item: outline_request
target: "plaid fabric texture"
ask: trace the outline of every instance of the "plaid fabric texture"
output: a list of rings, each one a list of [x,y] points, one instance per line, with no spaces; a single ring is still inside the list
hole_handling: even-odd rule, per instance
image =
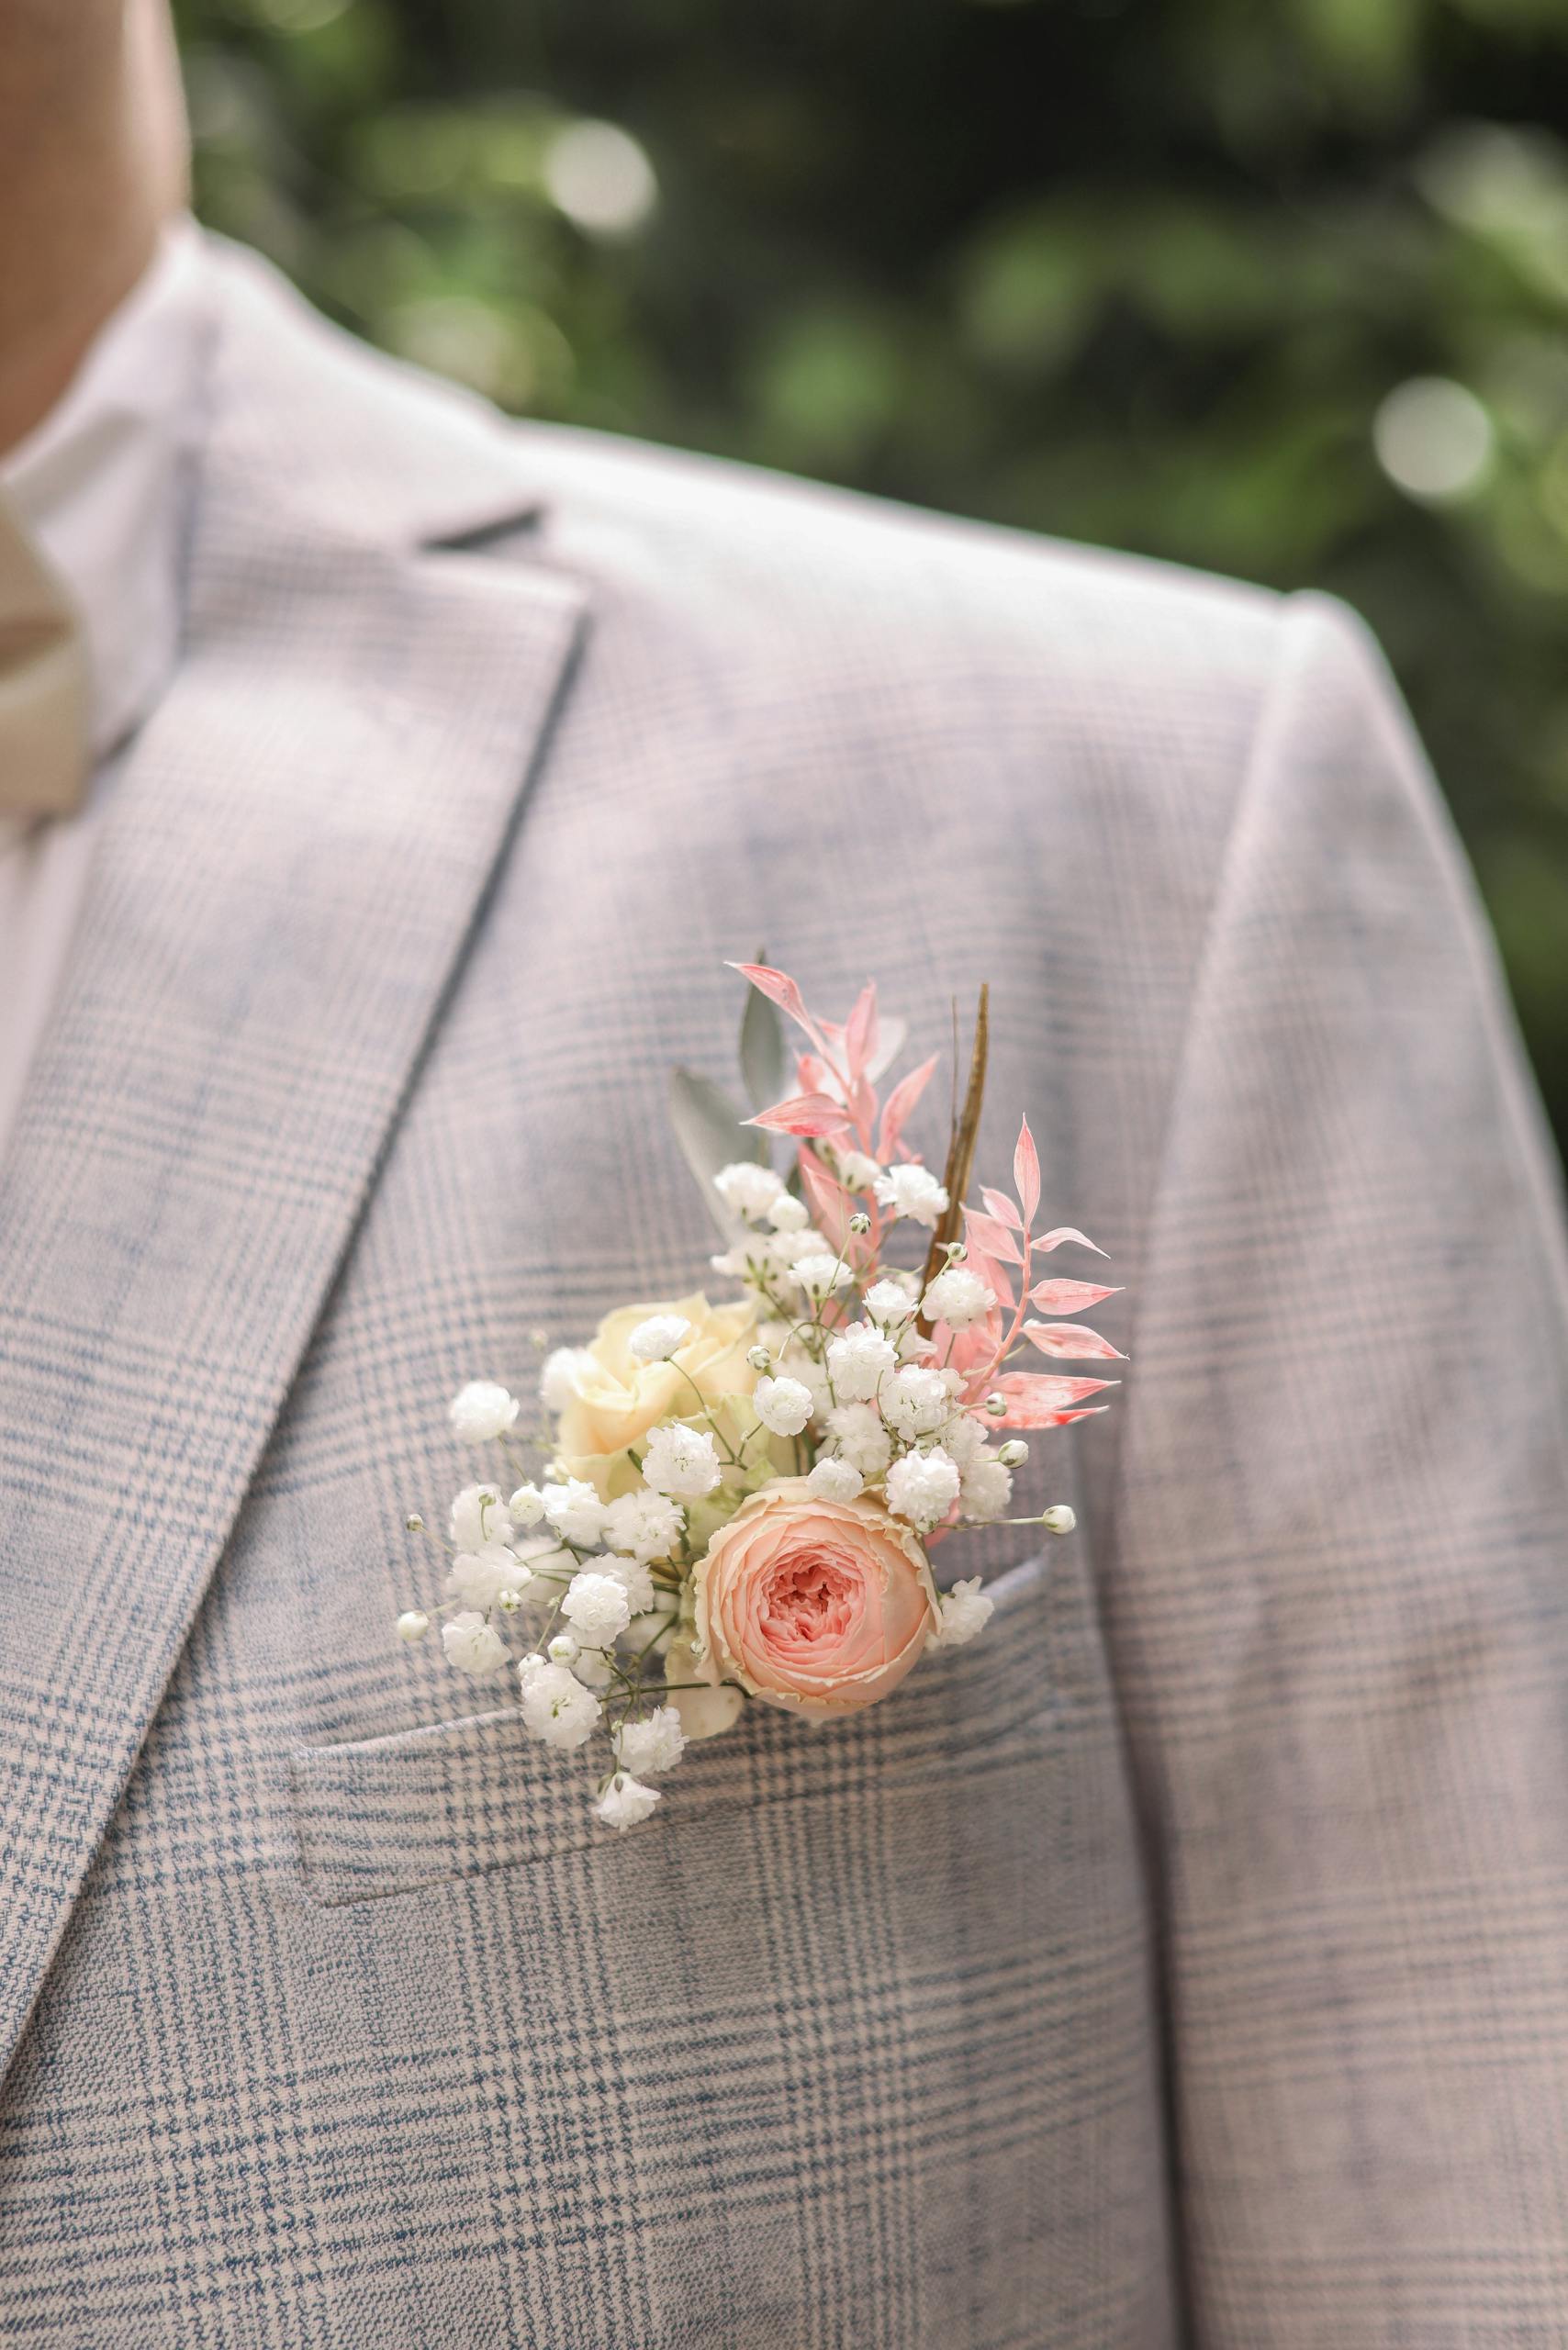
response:
[[[1543,1151],[1470,898],[1377,657],[1348,615],[564,432],[510,429],[322,330],[252,261],[214,249],[219,336],[183,665],[110,811],[81,944],[0,1186],[0,2341],[96,2350],[1542,2350],[1568,2336],[1563,1266]],[[992,1157],[1029,1108],[1053,1216],[1093,1230],[1129,1291],[1104,1322],[1134,1359],[1114,1413],[1036,1448],[1027,1491],[1076,1504],[1082,1531],[1040,1561],[1022,1533],[987,1539],[999,1616],[987,1645],[931,1661],[889,1707],[821,1730],[762,1713],[681,1768],[663,1817],[621,1842],[588,1832],[577,1774],[519,1739],[514,1716],[389,1630],[435,1572],[401,1524],[460,1481],[441,1406],[465,1375],[528,1376],[533,1325],[573,1338],[610,1304],[690,1287],[711,1242],[663,1125],[666,1066],[686,1058],[724,1079],[739,991],[722,961],[762,946],[831,1002],[871,971],[934,1042],[982,976],[993,981]]]

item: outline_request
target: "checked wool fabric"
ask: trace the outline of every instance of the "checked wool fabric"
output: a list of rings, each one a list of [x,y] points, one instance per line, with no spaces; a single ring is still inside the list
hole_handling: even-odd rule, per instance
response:
[[[1473,902],[1380,660],[1350,615],[557,430],[511,427],[324,329],[253,259],[212,246],[220,315],[180,669],[108,811],[80,943],[0,1180],[0,2343],[125,2350],[1544,2350],[1568,2334],[1567,1293],[1557,1199]],[[611,1304],[688,1290],[712,1244],[663,1121],[672,1060],[725,1078],[739,989],[722,963],[761,946],[830,1004],[872,971],[921,1036],[991,980],[991,1159],[1030,1112],[1051,1211],[1111,1250],[1128,1382],[1108,1416],[1036,1447],[1025,1490],[1074,1503],[1081,1531],[1042,1561],[1020,1528],[987,1538],[998,1615],[983,1643],[932,1660],[887,1707],[819,1729],[762,1710],[683,1764],[665,1813],[621,1841],[591,1829],[576,1765],[522,1740],[504,1688],[471,1690],[390,1628],[431,1572],[401,1522],[462,1481],[442,1404],[468,1375],[528,1379],[534,1326],[574,1340]]]

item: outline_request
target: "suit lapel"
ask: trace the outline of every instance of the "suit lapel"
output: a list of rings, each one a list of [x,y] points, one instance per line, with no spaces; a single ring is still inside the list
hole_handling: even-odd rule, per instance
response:
[[[9,2057],[320,1310],[568,676],[585,598],[549,573],[430,543],[502,524],[529,504],[507,441],[482,417],[453,423],[448,403],[386,389],[379,364],[352,356],[240,261],[213,260],[221,323],[191,565],[189,639],[175,683],[146,727],[106,814],[73,970],[25,1098],[0,1197],[0,2065]]]

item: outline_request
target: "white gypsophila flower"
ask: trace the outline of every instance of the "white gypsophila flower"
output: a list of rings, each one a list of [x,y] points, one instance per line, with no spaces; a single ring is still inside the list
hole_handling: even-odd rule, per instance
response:
[[[979,1577],[958,1581],[949,1591],[939,1595],[939,1620],[937,1628],[928,1636],[927,1648],[946,1648],[964,1645],[983,1628],[994,1611],[994,1602],[983,1593]]]
[[[453,1500],[449,1518],[449,1535],[454,1548],[460,1550],[478,1550],[492,1542],[505,1542],[510,1537],[511,1530],[510,1506],[503,1505],[498,1488],[490,1484],[476,1484],[465,1487]]]
[[[835,1397],[842,1402],[868,1402],[874,1397],[883,1378],[896,1370],[897,1357],[891,1342],[873,1325],[857,1321],[830,1341],[826,1355],[826,1367]]]
[[[452,1559],[444,1587],[445,1595],[466,1608],[487,1611],[496,1605],[502,1592],[526,1583],[530,1578],[530,1570],[521,1565],[513,1550],[496,1543],[473,1551],[459,1552]]]
[[[940,1429],[953,1414],[953,1399],[942,1372],[926,1365],[903,1365],[882,1387],[879,1399],[880,1411],[889,1427],[906,1441]]]
[[[633,1329],[628,1341],[629,1351],[636,1360],[645,1363],[667,1360],[685,1341],[692,1326],[688,1319],[675,1313],[650,1316]]]
[[[911,1451],[893,1462],[887,1473],[886,1493],[889,1510],[910,1520],[920,1531],[927,1531],[944,1518],[959,1494],[960,1481],[957,1466],[939,1446],[924,1453]]]
[[[599,1701],[570,1668],[543,1661],[525,1659],[520,1668],[522,1718],[529,1732],[550,1745],[568,1751],[580,1746],[591,1736],[603,1712]]]
[[[470,1609],[451,1617],[442,1627],[442,1641],[446,1657],[453,1665],[474,1678],[488,1677],[510,1661],[507,1647],[481,1613]]]
[[[810,1221],[809,1212],[803,1201],[785,1191],[771,1204],[767,1212],[767,1220],[778,1233],[793,1233],[805,1229]]]
[[[839,1502],[846,1502],[857,1498],[862,1490],[864,1482],[861,1472],[846,1458],[825,1456],[814,1464],[806,1481],[812,1493],[822,1499]]]
[[[942,1445],[964,1474],[983,1453],[989,1432],[987,1426],[971,1412],[964,1411],[955,1416],[944,1429]]]
[[[596,1692],[604,1690],[611,1680],[613,1669],[608,1656],[600,1650],[584,1649],[576,1657],[570,1668],[574,1675],[583,1685]]]
[[[616,1830],[624,1831],[646,1819],[661,1799],[660,1790],[646,1785],[622,1772],[617,1772],[596,1799],[592,1807],[600,1821]]]
[[[850,1279],[849,1270],[841,1259],[824,1252],[810,1253],[800,1258],[790,1267],[790,1278],[811,1298],[825,1297]]]
[[[538,1487],[531,1482],[517,1487],[507,1504],[508,1514],[516,1528],[526,1530],[537,1526],[543,1516],[543,1497]]]
[[[784,1190],[780,1179],[771,1169],[756,1161],[734,1162],[722,1169],[712,1181],[723,1204],[734,1214],[750,1222],[763,1217]]]
[[[563,1347],[551,1351],[543,1364],[540,1374],[539,1393],[545,1409],[554,1416],[562,1413],[577,1395],[579,1376],[593,1367],[593,1358],[588,1348]]]
[[[804,1259],[832,1253],[830,1244],[819,1231],[807,1224],[798,1227],[770,1233],[764,1245],[767,1270],[777,1273],[789,1273],[796,1264]]]
[[[605,1512],[604,1540],[611,1550],[645,1562],[669,1557],[684,1531],[684,1512],[667,1495],[639,1487],[610,1503]]]
[[[543,1492],[544,1516],[562,1541],[582,1549],[591,1547],[600,1540],[605,1520],[605,1508],[591,1483],[569,1477],[562,1483],[547,1483]]]
[[[804,1386],[811,1393],[812,1416],[821,1416],[831,1407],[835,1400],[831,1391],[824,1364],[812,1354],[804,1343],[798,1340],[787,1346],[778,1365],[778,1373]]]
[[[460,1442],[476,1444],[494,1440],[510,1429],[519,1416],[520,1404],[501,1383],[482,1380],[467,1382],[453,1399],[448,1411],[452,1426]]]
[[[937,1274],[926,1287],[922,1303],[922,1310],[927,1321],[944,1323],[954,1332],[963,1332],[982,1321],[997,1303],[992,1290],[974,1272],[964,1265],[955,1265]]]
[[[751,1400],[764,1427],[776,1435],[790,1437],[799,1434],[812,1416],[813,1399],[811,1388],[794,1377],[759,1377]]]
[[[901,1363],[924,1361],[934,1358],[937,1350],[933,1341],[924,1337],[913,1320],[900,1331],[897,1337],[897,1350]]]
[[[604,1558],[599,1571],[615,1577],[626,1591],[631,1613],[634,1618],[654,1606],[656,1594],[648,1564],[622,1555]]]
[[[633,1612],[626,1585],[618,1575],[592,1571],[578,1573],[573,1580],[561,1604],[563,1613],[584,1645],[601,1649],[610,1645],[626,1627]]]
[[[853,1404],[835,1407],[827,1416],[827,1428],[837,1442],[844,1459],[865,1476],[875,1476],[885,1471],[891,1458],[892,1447],[890,1432],[876,1408],[868,1404]]]
[[[879,1162],[869,1155],[857,1151],[840,1151],[836,1158],[837,1171],[843,1183],[852,1192],[869,1192],[878,1181],[882,1172]]]
[[[621,1724],[613,1737],[617,1759],[622,1769],[636,1776],[657,1776],[670,1772],[680,1761],[687,1742],[678,1711],[671,1705],[662,1705],[647,1717]]]
[[[644,1482],[654,1491],[685,1499],[699,1498],[712,1491],[721,1480],[722,1470],[711,1433],[675,1422],[657,1426],[649,1434],[643,1466]]]
[[[908,1218],[931,1230],[948,1205],[948,1195],[944,1184],[927,1169],[914,1162],[901,1162],[882,1171],[874,1186],[878,1203],[890,1210],[896,1218]]]
[[[899,1281],[884,1276],[868,1289],[864,1301],[867,1313],[874,1322],[885,1327],[900,1325],[909,1320],[915,1312],[915,1301]]]
[[[967,1515],[980,1520],[991,1520],[1002,1515],[1012,1503],[1013,1475],[1011,1470],[995,1456],[987,1454],[977,1459],[963,1472],[961,1488],[962,1506]]]

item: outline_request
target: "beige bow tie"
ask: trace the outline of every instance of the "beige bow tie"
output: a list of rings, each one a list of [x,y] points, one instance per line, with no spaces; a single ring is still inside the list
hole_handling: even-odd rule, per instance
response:
[[[88,775],[86,653],[79,617],[66,591],[34,549],[4,497],[0,495],[0,814],[27,817],[68,815],[81,804]]]

